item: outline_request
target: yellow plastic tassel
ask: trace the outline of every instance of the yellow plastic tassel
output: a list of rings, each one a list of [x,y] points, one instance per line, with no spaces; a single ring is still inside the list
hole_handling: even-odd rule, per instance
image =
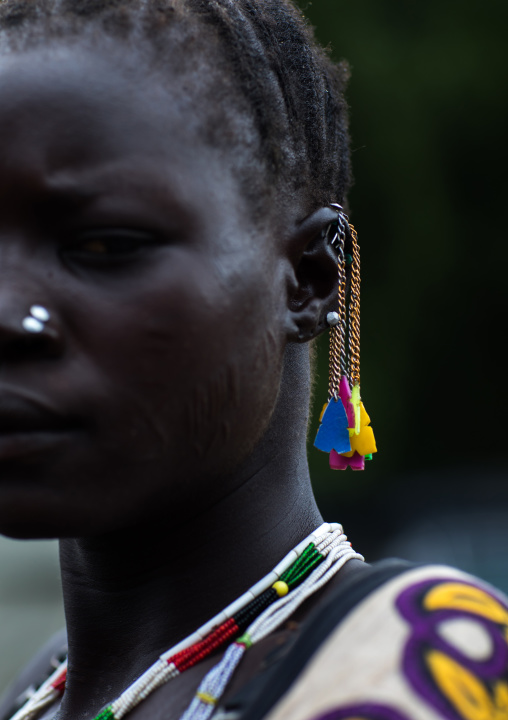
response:
[[[354,410],[355,422],[355,434],[359,436],[361,429],[361,412],[360,408],[361,402],[360,392],[360,388],[359,384],[355,384],[352,389],[351,402]]]
[[[361,429],[358,435],[355,434],[354,428],[349,428],[349,430],[351,441],[351,451],[347,453],[340,453],[345,457],[352,457],[356,452],[360,455],[366,456],[377,452],[376,444],[373,431],[369,424],[370,422],[370,418],[364,407],[363,402],[361,402],[360,407]]]

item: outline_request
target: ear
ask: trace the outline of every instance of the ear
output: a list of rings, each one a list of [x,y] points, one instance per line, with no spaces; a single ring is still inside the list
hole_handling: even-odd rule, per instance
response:
[[[327,238],[327,231],[330,225],[337,218],[337,214],[332,208],[324,207],[315,212],[301,223],[289,239],[286,250],[291,269],[288,288],[287,333],[288,340],[294,342],[308,342],[329,327],[326,319],[328,313],[338,309],[338,265],[336,252]]]

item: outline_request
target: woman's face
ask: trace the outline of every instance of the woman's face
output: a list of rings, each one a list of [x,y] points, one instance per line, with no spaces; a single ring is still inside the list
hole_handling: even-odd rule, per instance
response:
[[[282,360],[286,298],[281,290],[285,268],[273,239],[254,229],[248,208],[233,177],[230,161],[200,140],[190,108],[202,114],[198,90],[192,100],[192,78],[182,78],[166,90],[147,73],[130,73],[100,54],[74,47],[9,55],[0,59],[0,531],[16,536],[91,535],[154,520],[164,512],[165,522],[184,522],[231,491],[239,478],[238,470],[267,426],[276,399]],[[21,325],[33,305],[43,305],[51,315],[43,333],[30,335]]]

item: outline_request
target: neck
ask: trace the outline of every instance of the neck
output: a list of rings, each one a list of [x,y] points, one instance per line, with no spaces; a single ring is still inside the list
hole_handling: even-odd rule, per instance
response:
[[[322,522],[312,494],[305,451],[305,427],[295,427],[291,417],[300,398],[289,390],[291,386],[283,382],[283,389],[268,433],[242,470],[242,480],[236,491],[199,517],[193,517],[187,529],[140,527],[105,537],[61,540],[61,561],[69,646],[69,664],[68,683],[60,715],[61,719],[73,717],[92,718],[107,703],[114,699],[162,653],[191,633],[221,610],[267,573],[300,541]],[[295,372],[290,362],[286,372]]]

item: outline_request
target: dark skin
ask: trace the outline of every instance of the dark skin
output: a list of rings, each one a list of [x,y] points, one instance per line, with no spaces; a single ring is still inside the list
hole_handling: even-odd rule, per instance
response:
[[[306,197],[295,197],[290,208],[279,207],[273,222],[257,225],[235,179],[234,166],[247,151],[236,147],[234,159],[202,142],[192,108],[198,113],[200,77],[175,78],[164,87],[139,58],[106,55],[77,46],[11,55],[0,60],[0,421],[0,531],[14,537],[60,537],[63,584],[69,639],[69,680],[58,720],[91,719],[164,652],[236,598],[271,569],[297,543],[322,522],[311,491],[305,449],[309,380],[307,341],[325,329],[325,318],[336,299],[336,259],[321,234],[335,216],[327,207],[308,214]],[[132,713],[132,718],[178,718],[213,659],[166,686]],[[32,304],[44,305],[52,315],[42,336],[29,337],[20,324]],[[247,679],[268,649],[270,641],[253,652]],[[185,109],[180,100],[185,79]]]

